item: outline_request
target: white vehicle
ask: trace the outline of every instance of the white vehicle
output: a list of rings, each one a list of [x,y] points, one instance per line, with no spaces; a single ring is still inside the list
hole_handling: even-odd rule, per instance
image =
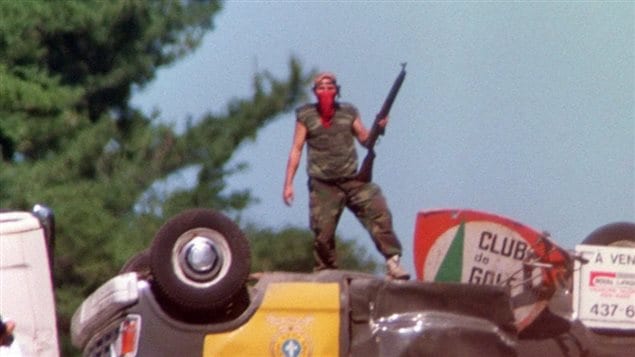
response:
[[[11,319],[17,324],[13,334],[15,338],[11,347],[0,347],[0,356],[15,356],[17,350],[20,356],[36,356],[40,357],[59,356],[59,350],[52,276],[52,256],[54,240],[54,216],[50,209],[41,205],[36,205],[32,212],[0,210],[0,313],[4,319]]]

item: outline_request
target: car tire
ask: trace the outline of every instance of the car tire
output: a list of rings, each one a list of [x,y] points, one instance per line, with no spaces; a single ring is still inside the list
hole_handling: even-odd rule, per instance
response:
[[[591,245],[612,246],[635,248],[635,223],[627,222],[617,222],[605,225],[596,229],[583,240],[583,244]]]
[[[163,301],[165,306],[185,314],[211,311],[224,308],[237,294],[243,290],[250,270],[250,252],[248,242],[244,234],[235,223],[221,213],[206,209],[192,209],[175,216],[165,223],[156,234],[150,247],[150,267],[153,278],[152,286],[159,301]]]

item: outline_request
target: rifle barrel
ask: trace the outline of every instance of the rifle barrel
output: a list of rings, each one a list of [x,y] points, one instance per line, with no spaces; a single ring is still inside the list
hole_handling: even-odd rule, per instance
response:
[[[358,179],[369,183],[372,179],[372,170],[373,162],[375,157],[374,148],[378,136],[384,134],[384,129],[379,126],[379,121],[388,116],[390,110],[405,78],[406,74],[405,67],[407,63],[401,63],[402,69],[392,86],[388,95],[384,102],[380,111],[376,116],[368,138],[366,144],[367,154],[363,161],[357,176]]]

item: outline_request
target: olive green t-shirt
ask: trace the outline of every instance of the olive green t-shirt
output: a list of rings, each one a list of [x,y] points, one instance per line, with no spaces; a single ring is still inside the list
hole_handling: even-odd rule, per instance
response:
[[[352,127],[353,121],[359,116],[357,108],[347,103],[337,103],[335,114],[331,121],[331,125],[327,128],[322,123],[317,108],[315,104],[307,104],[298,108],[296,112],[296,119],[306,127],[307,131],[306,143],[308,156],[307,167],[308,176],[324,180],[331,180],[356,176],[357,168],[357,154],[354,141],[355,139]]]

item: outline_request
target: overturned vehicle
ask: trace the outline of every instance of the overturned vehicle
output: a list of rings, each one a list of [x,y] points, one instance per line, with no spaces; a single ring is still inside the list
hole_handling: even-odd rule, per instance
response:
[[[108,281],[86,299],[74,314],[71,328],[73,344],[82,350],[85,356],[322,356],[468,356],[485,354],[489,356],[530,356],[540,353],[544,356],[618,356],[635,347],[635,340],[628,335],[607,342],[574,318],[566,319],[550,313],[549,299],[556,294],[552,281],[561,276],[550,273],[551,269],[570,260],[561,250],[547,252],[537,258],[533,253],[530,268],[547,283],[523,290],[526,294],[514,297],[514,288],[507,284],[471,284],[460,281],[430,281],[418,273],[418,280],[400,281],[352,271],[325,271],[314,273],[269,272],[250,275],[250,253],[247,240],[236,224],[219,212],[194,208],[169,219],[157,233],[150,247],[132,258],[117,276]],[[545,333],[530,332],[540,323],[551,326]],[[533,302],[519,313],[516,300]],[[563,269],[562,278],[570,278],[572,269]],[[531,280],[522,282],[526,288],[533,286]],[[525,277],[533,277],[531,270]]]

